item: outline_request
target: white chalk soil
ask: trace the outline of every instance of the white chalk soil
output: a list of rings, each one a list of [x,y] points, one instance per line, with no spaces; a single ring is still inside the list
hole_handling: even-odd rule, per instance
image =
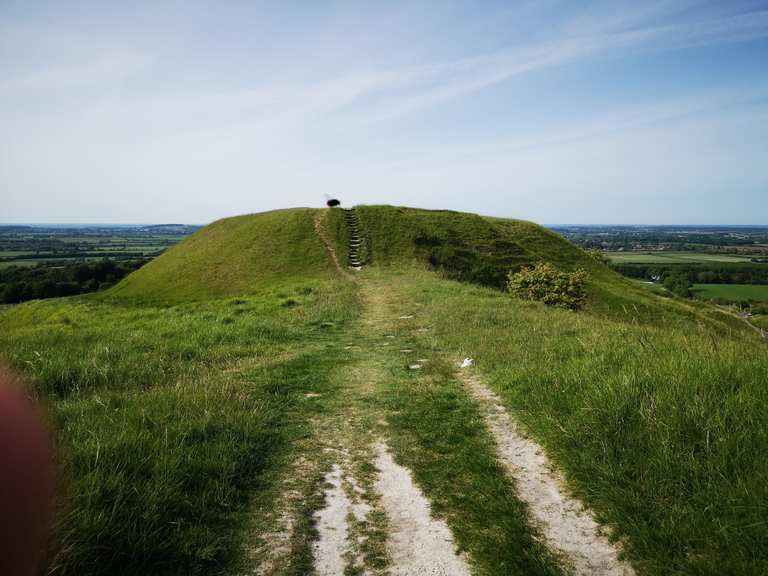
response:
[[[590,511],[577,499],[568,495],[563,478],[554,470],[542,447],[523,433],[504,408],[499,398],[486,386],[474,376],[464,374],[463,379],[474,397],[482,406],[487,426],[493,436],[498,447],[500,459],[516,483],[518,495],[527,505],[533,520],[552,549],[565,559],[575,574],[586,576],[634,576],[635,572],[630,564],[620,559],[619,546],[611,543]]]
[[[456,554],[452,534],[444,521],[435,519],[431,516],[429,502],[413,482],[410,471],[395,462],[392,456],[383,444],[378,443],[376,465],[380,472],[376,487],[381,496],[383,505],[389,520],[389,549],[391,561],[390,572],[391,576],[469,576],[470,570],[464,557]]]
[[[325,507],[315,514],[318,538],[313,547],[316,573],[320,576],[333,576],[343,574],[348,555],[351,551],[348,542],[348,517],[352,509],[352,503],[345,492],[343,485],[342,468],[335,463],[332,469],[326,476],[325,481],[328,487],[325,493]]]
[[[375,463],[378,473],[375,489],[387,518],[387,549],[390,562],[387,572],[390,576],[469,576],[470,572],[465,557],[456,554],[452,533],[445,522],[432,517],[429,502],[414,483],[410,471],[396,463],[383,442],[375,446]],[[337,463],[325,476],[324,506],[314,514],[318,537],[313,545],[314,567],[318,576],[342,575],[349,566],[361,568],[363,562],[358,553],[349,525],[352,520],[363,521],[371,509],[365,502],[355,502],[350,497],[349,490],[362,491],[354,479]]]

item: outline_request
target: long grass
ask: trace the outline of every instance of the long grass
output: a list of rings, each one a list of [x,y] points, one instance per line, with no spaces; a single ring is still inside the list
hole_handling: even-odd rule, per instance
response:
[[[354,290],[346,283],[308,281],[289,288],[277,286],[256,295],[168,307],[106,303],[90,298],[35,302],[4,310],[0,319],[6,329],[0,337],[2,357],[32,380],[31,391],[47,403],[62,462],[62,499],[51,559],[52,574],[207,574],[222,570],[236,560],[244,507],[252,496],[266,488],[297,437],[303,435],[310,415],[302,394],[309,390],[326,392],[329,372],[338,362],[322,343],[335,337],[358,314]]]
[[[334,268],[312,228],[316,211],[298,209],[225,220],[195,234],[105,294],[24,304],[0,310],[0,358],[28,376],[32,393],[48,404],[66,479],[52,560],[54,574],[210,574],[232,568],[249,499],[266,493],[324,403],[342,410],[345,398],[334,398],[340,365],[348,361],[340,342],[379,346],[385,333],[366,334],[373,324],[360,321],[359,289],[371,281],[396,305],[385,314],[414,313],[422,331],[399,332],[394,342],[430,360],[414,375],[399,352],[369,354],[387,377],[383,390],[371,394],[368,410],[388,417],[393,447],[484,574],[556,572],[525,524],[525,513],[499,467],[475,405],[450,372],[458,359],[469,356],[512,413],[545,445],[574,488],[620,536],[638,571],[647,574],[758,574],[767,572],[768,416],[768,360],[764,343],[739,320],[703,304],[661,297],[625,280],[562,239],[534,224],[453,213],[363,206],[358,211],[370,264],[354,283],[334,279]],[[563,268],[585,267],[591,277],[586,310],[574,314],[514,300],[491,286],[508,268],[546,259]],[[326,223],[339,251],[346,249],[342,213],[332,210]],[[303,401],[304,391],[324,394],[314,405]]]
[[[421,316],[433,327],[422,343],[455,359],[469,355],[512,412],[542,441],[571,481],[574,488],[626,542],[626,549],[637,566],[646,574],[756,574],[768,572],[766,505],[768,501],[768,413],[763,409],[768,401],[768,355],[764,343],[748,332],[719,333],[710,326],[683,318],[676,324],[649,326],[548,309],[538,304],[519,302],[495,291],[439,280],[410,270],[391,283],[419,299]]]

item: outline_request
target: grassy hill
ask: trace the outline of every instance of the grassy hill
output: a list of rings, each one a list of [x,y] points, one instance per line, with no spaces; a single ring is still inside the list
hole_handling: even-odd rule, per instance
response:
[[[450,211],[438,211],[388,206],[359,206],[357,210],[362,235],[366,240],[362,256],[371,264],[393,266],[416,263],[440,272],[447,278],[503,289],[509,272],[542,261],[549,262],[564,270],[584,269],[589,273],[587,313],[643,323],[705,322],[719,330],[743,330],[741,326],[731,318],[701,304],[662,297],[626,279],[562,237],[535,223],[519,220],[485,217],[475,214]]]
[[[336,272],[314,230],[314,219],[320,211],[300,208],[240,216],[218,220],[187,238],[104,294],[105,299],[124,299],[148,302],[161,302],[172,303],[254,293],[268,284],[279,284],[293,277],[329,279]]]
[[[652,294],[614,272],[560,236],[534,223],[518,220],[484,217],[477,214],[387,206],[358,206],[357,211],[364,242],[360,255],[367,264],[391,266],[414,265],[438,271],[448,278],[504,289],[508,272],[545,260],[565,270],[585,269],[589,274],[587,310],[593,313],[642,322],[706,321],[725,330],[741,328],[733,319],[695,302],[675,301]],[[314,231],[314,223],[322,211],[304,208],[273,211],[219,220],[192,235],[99,297],[151,303],[176,303],[255,293],[296,279],[328,279],[337,275],[333,263]],[[346,256],[347,230],[340,210],[330,210],[325,216],[324,223],[342,263]]]
[[[764,515],[768,481],[765,344],[742,322],[707,305],[658,295],[626,280],[557,235],[533,223],[452,212],[380,206],[357,207],[367,266],[357,273],[338,271],[314,225],[321,217],[327,240],[344,262],[348,235],[341,210],[291,209],[224,219],[204,228],[103,294],[32,302],[0,310],[0,358],[28,378],[30,392],[46,403],[59,445],[66,494],[56,527],[51,564],[55,574],[247,574],[274,549],[287,549],[288,557],[272,574],[311,574],[315,511],[322,506],[323,477],[337,453],[348,454],[363,486],[372,473],[369,444],[385,439],[453,533],[479,574],[565,574],[542,542],[500,466],[476,404],[457,378],[456,363],[467,355],[510,413],[544,445],[570,485],[621,538],[638,574],[753,574],[768,571]],[[589,273],[587,309],[576,313],[513,299],[500,289],[508,271],[542,260]],[[381,549],[387,522],[370,524],[364,556],[370,573],[380,574],[389,561]],[[287,546],[274,546],[272,514],[295,514],[295,531]]]
[[[222,219],[202,229],[175,246],[103,295],[107,298],[162,302],[182,302],[253,293],[267,285],[282,282],[291,277],[310,277],[327,278],[335,274],[334,268],[314,230],[314,221],[322,212],[311,209],[289,209]],[[356,209],[365,243],[362,256],[366,263],[391,266],[407,264],[425,265],[453,278],[503,289],[508,271],[545,259],[564,269],[586,268],[593,277],[593,288],[599,292],[611,284],[624,284],[620,277],[595,261],[565,239],[533,223],[515,220],[490,218],[467,213],[425,210],[387,206],[361,206]],[[346,251],[347,230],[339,210],[328,211],[326,225],[335,240],[335,247],[343,257]]]

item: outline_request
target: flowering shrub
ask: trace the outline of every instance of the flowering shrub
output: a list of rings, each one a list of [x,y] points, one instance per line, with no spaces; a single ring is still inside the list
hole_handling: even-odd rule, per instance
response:
[[[510,294],[522,299],[540,301],[548,305],[573,310],[581,308],[586,300],[586,288],[587,272],[581,269],[569,272],[559,270],[550,263],[542,262],[532,267],[525,267],[516,273],[509,273],[507,287]]]

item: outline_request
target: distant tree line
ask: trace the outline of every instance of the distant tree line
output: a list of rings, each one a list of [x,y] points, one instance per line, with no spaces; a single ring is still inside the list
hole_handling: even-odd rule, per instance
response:
[[[17,260],[33,260],[37,259],[44,260],[49,260],[52,258],[60,258],[64,257],[71,258],[97,258],[104,257],[105,252],[96,250],[88,251],[81,250],[77,247],[72,248],[59,248],[33,254],[24,254],[16,256],[7,256],[2,258],[3,261],[10,262]],[[144,252],[133,250],[134,251],[125,250],[123,251],[109,251],[110,258],[115,259],[137,258],[142,256]]]
[[[617,263],[610,265],[613,269],[626,276],[645,280],[664,281],[668,276],[683,277],[691,284],[768,284],[768,267],[764,264],[738,263],[708,263],[670,264]]]
[[[30,267],[11,266],[0,270],[0,304],[14,304],[30,300],[74,295],[102,290],[110,287],[128,274],[144,265],[150,259],[142,259],[115,261],[104,259],[97,262],[82,262],[56,265],[52,263]]]
[[[640,249],[651,250],[656,249],[732,253],[736,248],[740,252],[765,257],[767,251],[765,246],[768,242],[768,229],[764,227],[715,227],[623,226],[555,226],[554,230],[583,248],[600,248],[604,250],[633,250]]]

